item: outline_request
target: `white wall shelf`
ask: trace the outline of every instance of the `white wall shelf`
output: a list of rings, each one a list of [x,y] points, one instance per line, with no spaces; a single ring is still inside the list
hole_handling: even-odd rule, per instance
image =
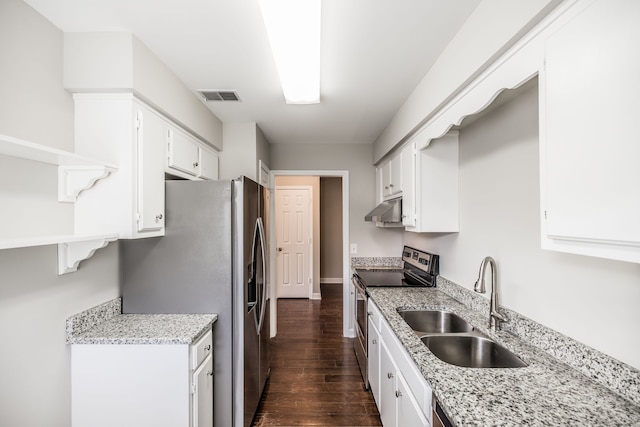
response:
[[[0,134],[0,154],[26,159],[58,166],[59,183],[58,188],[58,200],[62,202],[75,202],[80,192],[93,186],[96,181],[105,177],[119,168],[115,165],[108,164],[72,153]]]
[[[112,235],[90,236],[67,235],[5,239],[0,239],[0,250],[9,249],[40,246],[58,244],[58,274],[61,275],[76,271],[80,262],[91,257],[98,249],[106,247],[109,243],[118,239],[117,233]]]
[[[69,152],[61,150],[0,134],[0,155],[4,155],[58,166],[58,202],[75,202],[80,192],[92,187],[97,180],[104,178],[119,168],[115,165],[105,163]],[[64,274],[76,271],[80,262],[91,257],[97,250],[106,246],[110,242],[119,239],[117,234],[90,236],[68,235],[27,237],[6,239],[0,239],[0,250],[58,244],[58,274]]]

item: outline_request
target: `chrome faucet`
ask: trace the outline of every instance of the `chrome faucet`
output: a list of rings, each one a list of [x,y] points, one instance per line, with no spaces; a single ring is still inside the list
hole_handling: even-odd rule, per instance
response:
[[[504,322],[508,320],[505,315],[498,311],[498,290],[497,285],[495,260],[491,257],[485,257],[481,263],[477,281],[475,282],[474,291],[480,293],[485,293],[485,272],[487,264],[490,265],[492,273],[491,278],[491,286],[489,317],[489,326],[492,331],[500,330],[499,322]]]

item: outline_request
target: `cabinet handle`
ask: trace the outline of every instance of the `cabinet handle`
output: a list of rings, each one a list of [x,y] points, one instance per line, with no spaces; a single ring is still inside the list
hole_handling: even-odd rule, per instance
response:
[[[394,377],[394,374],[390,372],[388,372],[387,375],[388,378],[390,379]]]
[[[389,187],[394,187],[394,185],[392,184],[390,184]]]
[[[197,162],[193,163],[194,168],[195,167],[198,167],[199,163]]]
[[[373,339],[372,342],[372,344],[377,344],[377,340],[375,339]]]
[[[214,372],[213,374],[213,370],[209,370],[208,372],[207,370],[207,375],[209,376],[213,376]]]
[[[204,347],[205,352],[206,351],[210,351],[211,349],[211,345],[208,345]]]
[[[162,220],[163,216],[163,214],[160,214],[156,216],[156,220]]]
[[[402,394],[401,392],[397,390],[395,393],[396,397],[399,398],[403,395]]]

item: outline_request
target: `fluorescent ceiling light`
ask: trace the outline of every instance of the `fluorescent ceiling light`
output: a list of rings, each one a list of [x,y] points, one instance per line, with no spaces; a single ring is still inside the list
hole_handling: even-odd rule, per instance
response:
[[[320,50],[321,0],[260,0],[260,6],[278,71],[286,102],[292,104],[310,104],[320,102]]]

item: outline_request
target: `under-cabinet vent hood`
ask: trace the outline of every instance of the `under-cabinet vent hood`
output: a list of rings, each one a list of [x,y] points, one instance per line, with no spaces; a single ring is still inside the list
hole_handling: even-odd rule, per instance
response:
[[[365,221],[370,221],[375,222],[377,227],[402,227],[402,198],[393,199],[384,201],[374,208],[370,213],[365,216]]]

